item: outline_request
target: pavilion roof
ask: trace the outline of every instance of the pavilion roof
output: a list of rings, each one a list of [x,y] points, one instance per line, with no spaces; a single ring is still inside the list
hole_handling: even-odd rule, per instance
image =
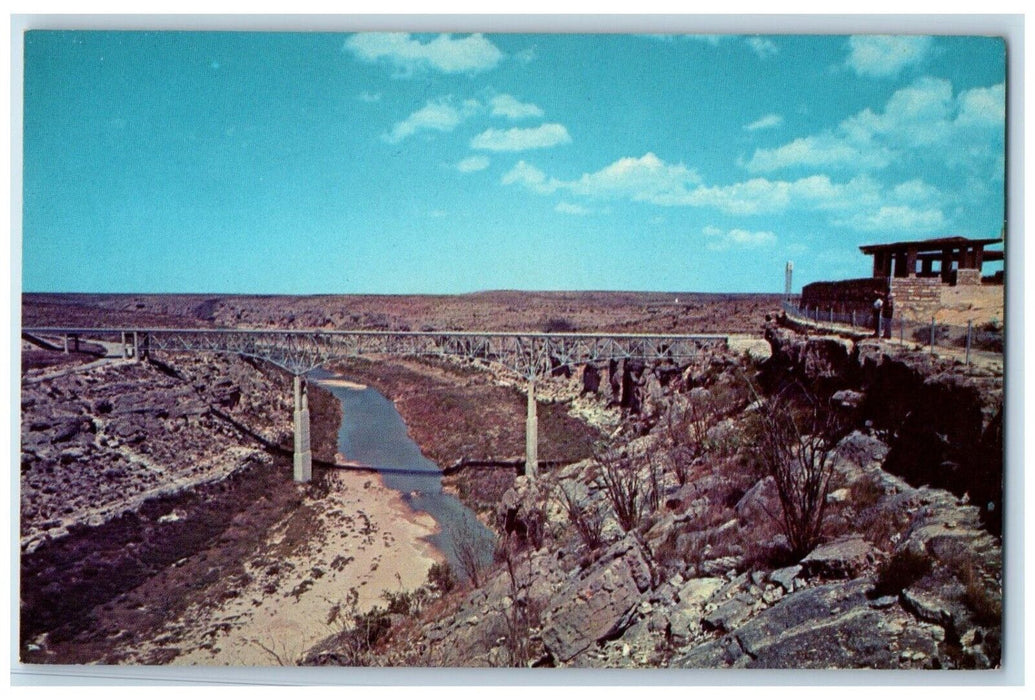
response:
[[[918,252],[931,251],[939,251],[946,247],[959,247],[965,245],[990,245],[1003,242],[1001,238],[972,239],[958,236],[908,241],[883,244],[875,244],[860,246],[860,250],[865,254],[874,254],[878,252],[904,252],[912,248]]]

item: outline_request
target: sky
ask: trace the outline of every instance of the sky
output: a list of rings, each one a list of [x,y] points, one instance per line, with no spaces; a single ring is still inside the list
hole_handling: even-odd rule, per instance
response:
[[[454,34],[35,31],[25,34],[22,224],[22,286],[25,291],[254,293],[459,293],[491,289],[782,292],[786,262],[793,261],[795,290],[812,281],[870,276],[872,264],[859,245],[946,236],[999,237],[1004,227],[1005,43],[998,38],[945,36]]]

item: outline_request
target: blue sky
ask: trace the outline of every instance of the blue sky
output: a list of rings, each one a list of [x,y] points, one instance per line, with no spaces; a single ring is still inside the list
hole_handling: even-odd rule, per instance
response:
[[[601,289],[730,292],[782,291],[785,262],[795,261],[795,288],[811,281],[869,275],[869,260],[857,250],[863,244],[951,235],[996,237],[1003,227],[1005,43],[993,38],[894,36],[646,36],[642,35],[31,32],[25,38],[23,217],[23,288],[27,291],[290,293],[450,293],[492,289]]]

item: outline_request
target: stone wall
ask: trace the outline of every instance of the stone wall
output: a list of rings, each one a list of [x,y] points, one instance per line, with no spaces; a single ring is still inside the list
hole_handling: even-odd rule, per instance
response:
[[[968,275],[972,270],[961,270],[956,286],[944,285],[939,277],[885,278],[866,278],[829,282],[817,282],[805,286],[802,291],[800,307],[810,312],[816,308],[822,313],[832,310],[837,314],[853,314],[866,319],[872,312],[872,304],[878,293],[886,295],[890,292],[893,300],[890,316],[897,319],[916,320],[928,320],[946,306],[945,293],[951,289],[955,305],[973,306],[977,296],[981,291],[980,274]]]
[[[960,286],[977,285],[982,285],[981,269],[960,269],[956,271],[956,284]]]
[[[891,278],[891,292],[893,296],[893,316],[897,318],[916,319],[928,319],[934,315],[941,305],[941,292],[943,285],[939,277],[915,278]]]
[[[854,312],[863,315],[872,313],[872,304],[878,292],[886,294],[888,290],[888,279],[871,277],[833,282],[816,282],[803,287],[800,305],[804,309],[826,311],[832,310],[839,314],[850,314]]]

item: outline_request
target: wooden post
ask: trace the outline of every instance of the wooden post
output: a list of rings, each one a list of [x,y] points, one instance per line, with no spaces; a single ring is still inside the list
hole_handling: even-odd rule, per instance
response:
[[[934,351],[935,335],[935,320],[933,316],[931,320],[930,333],[930,352],[932,355]]]
[[[970,364],[970,356],[972,337],[972,320],[968,320],[966,342],[966,355],[965,364],[968,365]]]
[[[905,255],[906,277],[911,278],[916,276],[917,246],[909,246]]]

